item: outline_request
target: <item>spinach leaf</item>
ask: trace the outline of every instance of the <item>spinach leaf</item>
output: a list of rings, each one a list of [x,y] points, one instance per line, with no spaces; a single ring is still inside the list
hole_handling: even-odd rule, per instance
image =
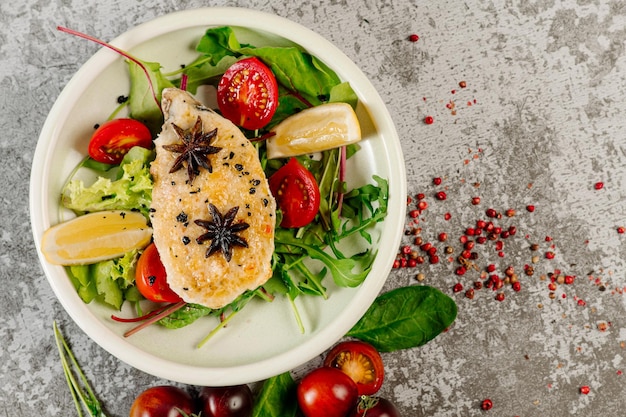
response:
[[[181,328],[192,323],[199,318],[215,313],[217,311],[198,304],[187,304],[182,308],[159,320],[159,323],[165,327],[171,329]]]
[[[165,77],[160,71],[161,65],[156,62],[141,62],[145,67],[146,71],[133,61],[128,61],[128,65],[131,84],[129,94],[129,111],[131,117],[141,121],[149,127],[154,136],[160,132],[163,121],[163,115],[160,107],[160,103],[163,89],[169,87],[174,87],[174,84]]]
[[[284,373],[273,377],[264,382],[258,395],[255,400],[252,417],[292,417],[296,416],[297,406],[296,384],[288,371]]]
[[[452,324],[457,314],[457,306],[452,299],[437,289],[427,286],[409,286],[395,289],[379,296],[365,314],[346,335],[363,340],[375,346],[379,351],[388,352],[415,347],[423,345],[434,338]]]

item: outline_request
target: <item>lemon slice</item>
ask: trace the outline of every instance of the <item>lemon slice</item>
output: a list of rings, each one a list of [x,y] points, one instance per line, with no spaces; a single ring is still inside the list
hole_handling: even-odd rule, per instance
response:
[[[45,231],[42,238],[42,253],[51,264],[68,265],[89,264],[122,256],[129,251],[147,246],[151,242],[152,229],[148,227],[146,218],[138,212],[122,211],[102,211],[84,215],[54,226]]]
[[[361,140],[361,131],[358,119],[353,109],[348,103],[328,103],[306,109],[287,118],[281,122],[272,129],[274,134],[266,142],[268,158],[280,158],[318,152],[354,143]]]

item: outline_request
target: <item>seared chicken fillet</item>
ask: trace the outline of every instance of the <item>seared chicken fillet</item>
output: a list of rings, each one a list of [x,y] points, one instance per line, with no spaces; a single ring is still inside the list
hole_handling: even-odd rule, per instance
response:
[[[228,304],[245,291],[256,289],[270,278],[272,253],[274,249],[275,201],[271,194],[255,148],[234,124],[195,100],[189,93],[169,87],[162,92],[162,104],[165,120],[161,133],[155,141],[156,158],[151,167],[154,184],[152,195],[151,215],[154,241],[166,270],[168,285],[186,302],[199,304],[212,308],[220,308]],[[189,142],[195,141],[202,146],[191,146]]]

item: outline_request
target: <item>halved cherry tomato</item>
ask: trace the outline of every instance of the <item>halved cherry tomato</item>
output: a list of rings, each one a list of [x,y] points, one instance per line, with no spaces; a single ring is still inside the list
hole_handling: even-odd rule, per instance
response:
[[[362,341],[355,340],[342,342],[333,347],[324,360],[324,366],[338,368],[351,377],[357,385],[359,396],[366,395],[371,395],[377,392],[383,384],[384,374],[384,367],[382,359],[378,351],[371,345]]]
[[[135,277],[136,287],[145,298],[154,302],[179,302],[183,300],[169,287],[166,278],[166,273],[165,268],[162,263],[157,249],[153,242],[145,248],[137,263]]]
[[[349,376],[336,368],[325,367],[321,367],[313,370],[303,377],[297,387],[297,396],[299,408],[306,417],[345,417],[356,406],[358,397],[358,391],[355,383]]]
[[[257,58],[251,57],[236,62],[224,73],[217,87],[217,98],[218,106],[223,116],[237,125],[250,130],[260,129],[269,123],[273,116],[278,105],[278,85],[275,77],[271,70]]]
[[[282,217],[281,226],[288,228],[302,227],[310,223],[315,217],[319,210],[320,200],[320,194],[319,187],[312,173],[299,163],[296,158],[291,158],[288,162],[272,175],[269,179],[269,183],[270,189],[282,213]]]
[[[134,119],[126,118],[110,120],[99,126],[91,137],[88,148],[88,153],[90,157],[99,162],[110,164],[119,164],[125,155],[132,147],[137,146],[143,147],[149,149],[153,146],[151,132],[144,124]]]

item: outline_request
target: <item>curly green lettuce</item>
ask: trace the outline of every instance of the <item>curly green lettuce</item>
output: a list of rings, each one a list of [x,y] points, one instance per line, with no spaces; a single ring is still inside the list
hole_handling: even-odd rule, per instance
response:
[[[79,212],[90,212],[108,210],[139,210],[147,217],[152,196],[153,181],[149,171],[150,164],[154,157],[154,151],[138,147],[134,147],[127,153],[122,162],[116,179],[111,179],[101,176],[92,184],[87,186],[82,180],[75,179],[68,182],[62,193],[62,203],[64,207]]]

